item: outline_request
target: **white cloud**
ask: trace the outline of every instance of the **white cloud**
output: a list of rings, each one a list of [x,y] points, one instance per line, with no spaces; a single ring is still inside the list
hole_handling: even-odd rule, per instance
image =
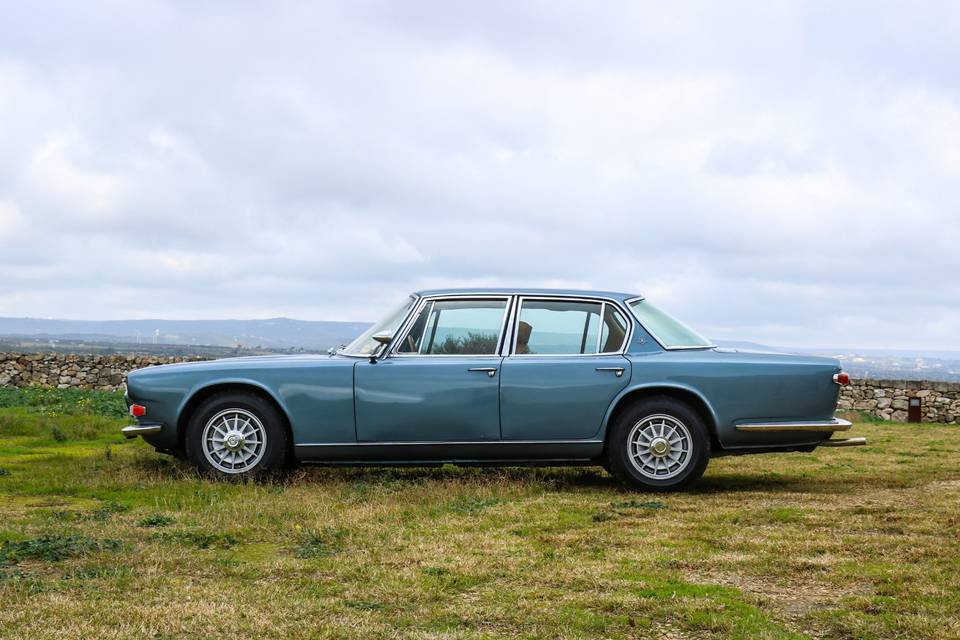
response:
[[[120,211],[123,187],[118,176],[105,172],[80,167],[70,155],[71,151],[77,150],[80,145],[76,134],[55,135],[44,141],[32,155],[27,165],[25,186],[39,198],[48,201],[50,207],[65,213],[82,215],[94,224],[107,221]],[[84,148],[83,154],[90,157],[95,151]]]
[[[12,239],[16,231],[22,227],[23,223],[23,217],[18,207],[12,203],[0,201],[0,240],[7,239]]]
[[[711,336],[790,344],[960,348],[960,224],[954,196],[960,165],[960,100],[954,66],[960,14],[953,3],[897,8],[779,4],[775,10],[756,5],[594,3],[587,9],[534,2],[475,5],[421,3],[263,4],[155,2],[135,7],[108,3],[4,6],[0,17],[0,314],[96,318],[288,316],[321,319],[372,319],[410,290],[432,286],[513,285],[590,287],[642,291]]]

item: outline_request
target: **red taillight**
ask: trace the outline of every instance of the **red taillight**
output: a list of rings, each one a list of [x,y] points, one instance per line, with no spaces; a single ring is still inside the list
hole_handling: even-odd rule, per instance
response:
[[[130,415],[134,417],[141,417],[146,415],[146,407],[136,404],[132,404],[129,409]]]
[[[840,385],[847,385],[850,383],[850,379],[849,375],[845,372],[841,372],[834,375],[833,378],[834,382]]]

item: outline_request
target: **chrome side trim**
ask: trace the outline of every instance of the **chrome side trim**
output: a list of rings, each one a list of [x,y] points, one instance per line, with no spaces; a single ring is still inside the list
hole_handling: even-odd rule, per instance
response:
[[[813,421],[784,421],[760,423],[737,423],[735,427],[737,431],[748,432],[793,432],[797,431],[812,432],[824,432],[845,431],[850,429],[853,423],[837,417],[831,420]]]
[[[158,424],[147,424],[143,425],[133,425],[122,428],[121,432],[126,438],[131,439],[141,435],[146,435],[158,433],[162,430],[162,425]]]
[[[545,445],[562,444],[603,444],[604,440],[584,439],[575,439],[573,440],[497,440],[475,441],[371,441],[349,442],[305,443],[297,443],[296,446],[327,447],[358,446],[412,446],[435,445],[528,445],[541,444]]]
[[[866,438],[862,437],[855,437],[853,438],[830,440],[826,440],[820,443],[819,446],[835,447],[839,447],[862,446],[867,444]]]

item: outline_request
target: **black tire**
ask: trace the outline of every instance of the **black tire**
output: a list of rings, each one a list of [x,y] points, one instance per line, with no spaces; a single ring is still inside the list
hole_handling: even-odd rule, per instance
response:
[[[710,438],[706,427],[700,415],[686,403],[667,396],[656,396],[639,401],[623,411],[612,424],[607,443],[607,468],[613,475],[630,488],[647,491],[664,492],[680,490],[703,476],[710,457]],[[674,433],[680,442],[662,456],[656,455],[652,445],[645,460],[633,454],[630,439],[644,430],[650,426],[655,434],[659,431],[661,425],[665,434]],[[656,434],[653,439],[643,441],[659,446]],[[664,466],[662,478],[652,477],[659,473],[659,465]],[[684,442],[688,443],[684,453],[679,445]],[[653,471],[649,464],[656,464]]]
[[[199,405],[188,420],[185,438],[186,457],[202,472],[211,475],[230,478],[259,477],[284,469],[292,451],[289,435],[284,419],[272,403],[256,393],[244,392],[224,392],[212,396]],[[227,450],[227,454],[221,459],[213,448],[212,440],[205,452],[204,433],[211,421],[221,429],[230,429],[231,417],[236,417],[234,431],[227,431],[231,436],[243,429],[250,429],[249,442],[240,440],[241,448],[235,452]],[[226,462],[248,455],[250,460],[243,462]],[[260,442],[260,447],[253,442]]]

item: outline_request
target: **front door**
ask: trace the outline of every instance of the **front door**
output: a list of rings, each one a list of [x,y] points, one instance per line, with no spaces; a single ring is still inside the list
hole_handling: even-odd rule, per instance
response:
[[[508,297],[478,297],[474,298],[428,298],[422,301],[414,321],[396,341],[388,356],[374,363],[360,361],[355,368],[355,399],[357,439],[361,442],[473,442],[496,441],[500,439],[499,391],[501,358],[498,354],[508,305]]]
[[[501,366],[501,428],[503,440],[567,440],[590,439],[600,431],[603,418],[611,402],[630,380],[631,362],[620,354],[626,338],[628,325],[621,311],[610,302],[537,298],[521,298],[513,349]]]

